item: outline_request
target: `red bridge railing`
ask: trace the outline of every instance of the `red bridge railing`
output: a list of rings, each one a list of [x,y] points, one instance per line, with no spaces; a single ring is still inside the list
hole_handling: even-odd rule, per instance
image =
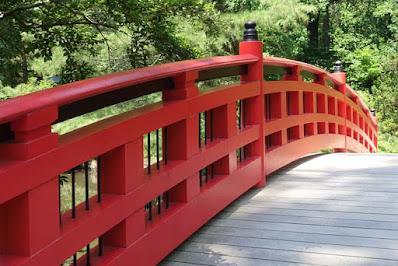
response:
[[[372,152],[377,151],[377,122],[358,96],[345,82],[345,74],[336,67],[337,73],[331,74],[310,65],[285,59],[262,57],[262,42],[256,41],[254,25],[249,23],[246,30],[246,40],[240,44],[240,55],[179,62],[108,75],[65,85],[5,101],[0,104],[0,265],[152,265],[157,263],[223,208],[252,187],[265,185],[265,176],[306,154],[330,147],[337,151]],[[155,92],[162,93],[162,101],[110,117],[61,135],[52,132],[52,125],[96,110]],[[240,81],[228,86],[217,86],[204,92],[198,89],[197,82],[234,76],[240,77]],[[84,189],[83,201],[79,202],[76,187],[80,183]],[[61,176],[69,181],[63,184]],[[67,202],[67,206],[61,207],[61,202]]]

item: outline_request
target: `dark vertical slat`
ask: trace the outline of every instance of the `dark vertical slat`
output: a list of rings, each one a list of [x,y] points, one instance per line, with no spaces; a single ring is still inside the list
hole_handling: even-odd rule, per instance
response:
[[[269,98],[269,118],[270,120],[273,119],[273,118],[272,111],[273,113],[272,108],[272,97],[270,93]]]
[[[211,166],[211,178],[214,178],[214,162]]]
[[[151,144],[150,133],[148,133],[147,136],[147,170],[149,175],[151,172],[151,153],[150,148],[151,150]]]
[[[101,256],[103,255],[103,239],[101,235],[98,239],[98,247],[99,245],[98,251],[98,255]]]
[[[240,130],[242,127],[242,100],[239,100],[238,107],[238,115],[239,113],[238,126]]]
[[[75,218],[76,216],[76,212],[75,203],[76,205],[75,199],[76,201],[75,196],[76,196],[75,193],[75,168],[74,168],[71,170],[72,172],[71,184],[72,188],[72,203],[71,201],[72,207],[72,218]]]
[[[265,104],[264,112],[264,116],[266,121],[268,120],[268,94],[265,94],[264,97],[265,101],[264,105]]]
[[[90,266],[90,245],[89,243],[86,247],[86,266]]]
[[[243,147],[239,148],[239,161],[242,162],[242,148]]]
[[[210,138],[212,142],[214,139],[214,125],[213,121],[214,123],[213,118],[214,120],[213,114],[213,110],[214,109],[210,110],[210,122],[209,120],[210,124]]]
[[[157,202],[158,206],[157,205],[158,214],[162,213],[161,212],[161,197],[160,194],[157,198]]]
[[[242,102],[242,108],[241,112],[242,116],[242,126],[244,129],[246,125],[245,116],[245,100],[241,100]]]
[[[99,156],[97,159],[97,201],[99,204],[102,200],[102,182],[101,164],[101,160]]]
[[[76,266],[77,264],[77,257],[76,252],[73,256],[73,265]]]
[[[156,160],[157,170],[161,169],[160,168],[160,155],[159,148],[160,150],[159,143],[159,129],[156,129],[156,158],[157,162]]]
[[[266,120],[271,120],[271,95],[269,94],[267,94],[266,97],[267,113]]]
[[[163,149],[164,157],[164,163],[167,164],[168,162],[168,129],[166,126],[164,129],[164,145]]]
[[[59,222],[61,228],[62,225],[62,215],[61,208],[62,210],[61,199],[61,176],[59,176],[58,179],[58,186],[59,202]]]
[[[165,195],[166,209],[170,208],[169,207],[169,191],[166,191]]]
[[[201,136],[201,122],[202,116],[200,112],[198,115],[199,117],[198,121],[199,119],[199,125],[198,123],[199,127],[199,135],[198,133],[199,137],[198,137],[199,139],[199,148],[201,148],[201,141],[202,143]]]
[[[208,165],[205,169],[205,181],[207,184],[208,180]]]
[[[207,126],[208,128],[207,121],[207,113],[205,110],[204,115],[204,142],[206,146],[207,143]]]
[[[148,220],[151,221],[152,219],[152,202],[151,200],[148,204],[148,209],[149,213]]]
[[[89,167],[88,162],[86,162],[84,163],[85,175],[85,209],[88,210],[89,210]]]
[[[202,185],[202,175],[203,171],[201,170],[200,169],[199,176],[199,180],[200,188]]]

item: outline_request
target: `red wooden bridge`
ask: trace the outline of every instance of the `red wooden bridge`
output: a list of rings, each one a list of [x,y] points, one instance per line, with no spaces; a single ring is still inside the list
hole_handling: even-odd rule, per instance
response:
[[[240,45],[240,55],[194,60],[161,65],[108,75],[64,85],[1,102],[0,107],[0,265],[153,265],[159,263],[185,240],[227,206],[252,188],[263,188],[269,175],[304,156],[328,148],[338,152],[376,153],[377,149],[377,121],[356,92],[347,85],[341,65],[337,64],[333,74],[307,64],[290,60],[263,56],[263,43],[256,39],[255,23],[246,23],[245,39]],[[55,124],[110,106],[155,93],[161,94],[161,101],[115,115],[61,135],[51,131]],[[228,85],[214,86],[206,90],[200,90],[198,84],[221,79],[226,77],[237,81]],[[78,195],[78,183],[83,190],[82,195]],[[219,264],[212,262],[205,262],[201,264]]]

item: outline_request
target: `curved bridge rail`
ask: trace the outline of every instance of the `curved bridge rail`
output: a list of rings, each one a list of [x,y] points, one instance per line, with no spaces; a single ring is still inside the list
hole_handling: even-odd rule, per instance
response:
[[[258,41],[243,41],[239,55],[173,63],[104,76],[61,86],[9,100],[0,102],[0,265],[58,265],[62,264],[123,265],[152,265],[158,262],[218,212],[253,186],[265,186],[265,175],[306,154],[325,148],[333,148],[339,151],[375,152],[377,148],[377,123],[357,94],[345,84],[344,73],[330,74],[309,65],[284,59],[262,57],[262,43]],[[63,135],[51,133],[51,125],[111,105],[152,93],[161,92],[163,101],[102,120]],[[87,174],[89,162],[94,159],[97,165],[96,196],[87,194],[84,202],[77,204],[75,186],[78,171]],[[198,89],[197,82],[239,75],[241,82],[203,92]],[[67,172],[71,179],[65,186],[71,186],[72,207],[61,213],[61,189],[59,176]],[[156,144],[156,160],[148,148]],[[272,75],[273,81],[262,79]]]

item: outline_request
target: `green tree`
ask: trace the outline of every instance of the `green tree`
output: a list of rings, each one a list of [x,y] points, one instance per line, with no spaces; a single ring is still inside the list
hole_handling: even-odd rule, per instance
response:
[[[195,50],[176,34],[176,26],[174,18],[182,15],[196,21],[211,24],[213,19],[213,5],[200,0],[184,0],[180,1],[168,0],[87,0],[72,1],[52,0],[5,0],[0,3],[0,80],[6,85],[14,86],[23,82],[27,82],[28,78],[35,75],[29,65],[29,60],[41,57],[48,61],[52,56],[54,47],[61,47],[66,60],[65,64],[61,72],[63,81],[68,82],[97,74],[95,64],[90,64],[88,58],[95,58],[98,54],[100,44],[106,45],[109,53],[111,49],[108,40],[108,33],[118,32],[129,36],[129,44],[127,52],[131,67],[138,67],[159,62],[192,58],[196,56]]]

